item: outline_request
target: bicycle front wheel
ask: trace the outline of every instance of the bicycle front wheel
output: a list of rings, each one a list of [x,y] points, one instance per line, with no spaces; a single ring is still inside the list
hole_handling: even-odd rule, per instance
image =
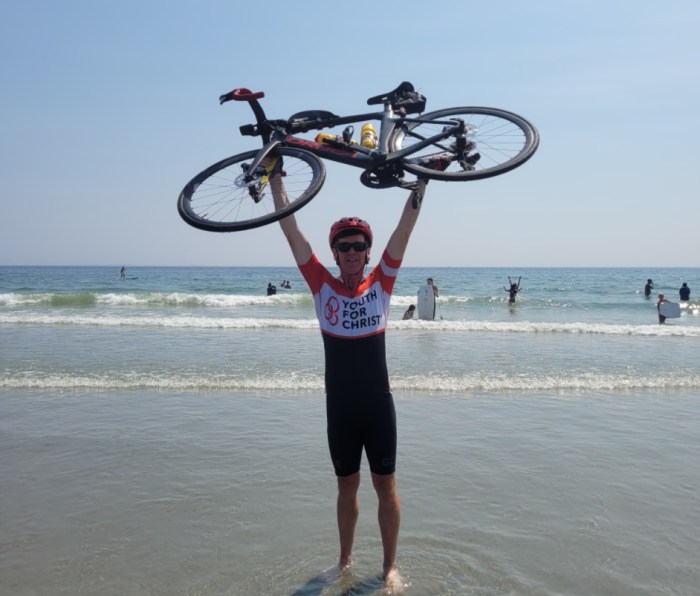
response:
[[[419,118],[425,120],[438,120],[463,119],[467,127],[468,155],[458,153],[455,137],[449,137],[435,144],[431,144],[402,161],[404,169],[420,177],[448,181],[464,181],[481,179],[503,174],[520,166],[532,157],[539,145],[539,133],[531,123],[514,113],[499,109],[478,107],[462,107],[446,109],[428,113]],[[406,122],[395,129],[389,142],[391,151],[398,151],[439,133],[445,128],[444,124]]]
[[[185,187],[178,198],[178,211],[186,223],[199,229],[215,232],[235,232],[260,227],[281,220],[305,206],[320,191],[325,179],[325,166],[316,156],[308,152],[296,149],[278,148],[268,155],[283,157],[283,181],[288,201],[285,207],[276,211],[270,187],[263,170],[252,181],[245,178],[248,167],[259,151],[255,150],[225,159],[211,166],[196,176]]]

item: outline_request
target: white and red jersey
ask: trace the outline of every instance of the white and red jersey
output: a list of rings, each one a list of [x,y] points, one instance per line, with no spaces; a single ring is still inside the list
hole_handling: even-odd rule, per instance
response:
[[[299,268],[313,294],[316,312],[321,327],[326,357],[326,392],[389,391],[384,338],[390,306],[391,294],[401,262],[393,259],[384,251],[379,264],[351,292],[341,278],[335,278],[313,255],[308,262]]]

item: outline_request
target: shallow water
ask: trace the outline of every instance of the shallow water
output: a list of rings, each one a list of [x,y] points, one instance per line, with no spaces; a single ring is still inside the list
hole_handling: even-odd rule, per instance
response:
[[[295,269],[130,268],[123,283],[116,268],[0,268],[0,594],[236,594],[313,595],[381,593],[381,546],[376,520],[376,498],[366,481],[361,488],[361,511],[352,572],[330,586],[313,579],[336,561],[335,483],[326,446],[322,345],[311,297]],[[404,269],[398,277],[387,337],[388,360],[399,420],[398,486],[404,508],[398,561],[409,585],[406,594],[700,594],[699,524],[700,383],[700,301],[691,301],[678,319],[658,326],[655,305],[640,293],[648,276],[673,299],[682,279],[700,292],[700,270],[522,269],[524,291],[512,309],[501,286],[512,271],[497,269]],[[442,294],[437,321],[400,321],[401,315],[428,274],[434,276]],[[270,298],[262,295],[268,281],[291,280],[294,289]]]
[[[34,393],[0,392],[0,476],[4,481],[0,499],[0,592],[10,594],[336,594],[352,585],[354,594],[380,593],[381,546],[376,520],[376,499],[368,485],[368,470],[364,464],[354,568],[343,580],[326,587],[312,578],[335,561],[334,481],[326,451],[322,394],[102,392]],[[416,396],[396,393],[400,441],[397,475],[403,511],[398,560],[411,594],[697,594],[700,583],[700,537],[699,392],[575,395],[519,394],[511,397],[494,394]]]
[[[127,271],[139,279],[119,281],[117,268],[50,268],[2,267],[0,273],[0,389],[84,388],[88,389],[243,390],[323,391],[323,355],[312,299],[296,269],[248,268],[138,268]],[[474,391],[607,390],[700,388],[700,300],[684,304],[681,318],[658,326],[655,304],[639,293],[650,271],[629,269],[523,269],[523,291],[514,307],[508,307],[502,286],[506,269],[410,269],[401,270],[392,299],[387,345],[392,387],[408,391],[447,391],[463,393]],[[437,321],[400,321],[403,311],[414,299],[414,291],[431,273],[442,291]],[[657,288],[685,279],[700,290],[700,269],[654,270]],[[263,296],[268,280],[290,279],[294,288],[271,297]]]

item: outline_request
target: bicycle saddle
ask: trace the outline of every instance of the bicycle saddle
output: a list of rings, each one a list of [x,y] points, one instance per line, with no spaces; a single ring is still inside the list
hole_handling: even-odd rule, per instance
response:
[[[414,86],[409,82],[402,82],[397,88],[390,92],[378,95],[367,100],[367,105],[372,105],[383,104],[386,100],[392,101],[399,96],[406,92],[411,92],[415,91]]]

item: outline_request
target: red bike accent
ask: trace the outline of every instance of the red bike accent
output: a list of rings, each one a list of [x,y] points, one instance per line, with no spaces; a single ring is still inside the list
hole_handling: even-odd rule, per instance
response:
[[[315,142],[297,137],[287,137],[286,143],[304,148],[317,150],[318,151],[330,153],[341,156],[356,159],[358,154],[355,152],[346,151],[319,144]]]
[[[264,97],[264,92],[253,93],[249,89],[245,88],[239,88],[232,91],[231,95],[233,100],[238,101],[249,101],[259,99]]]

